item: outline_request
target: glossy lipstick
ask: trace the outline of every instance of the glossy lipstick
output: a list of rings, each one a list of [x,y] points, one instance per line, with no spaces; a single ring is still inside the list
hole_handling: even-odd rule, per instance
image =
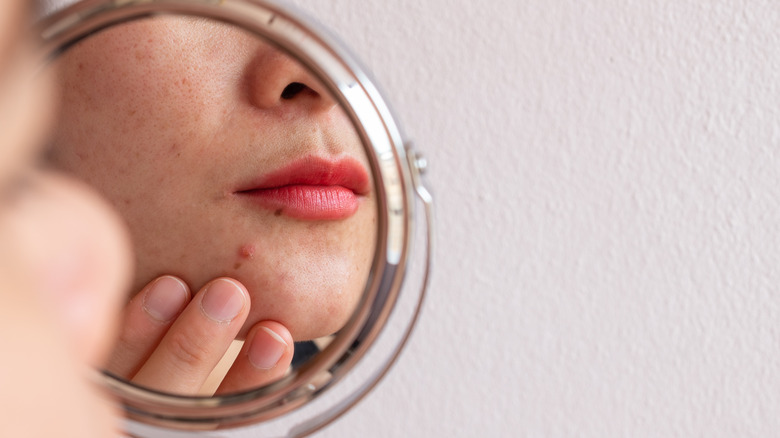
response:
[[[304,220],[339,220],[352,216],[357,210],[362,197],[369,193],[370,188],[368,174],[364,166],[352,158],[342,158],[333,160],[311,156],[291,163],[246,185],[235,193],[266,209],[272,210],[277,214]]]

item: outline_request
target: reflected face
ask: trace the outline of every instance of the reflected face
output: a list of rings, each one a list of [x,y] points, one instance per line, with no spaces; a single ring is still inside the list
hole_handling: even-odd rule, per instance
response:
[[[376,205],[367,158],[351,121],[323,87],[297,63],[262,41],[228,26],[194,18],[160,17],[117,26],[77,44],[56,63],[63,92],[61,112],[51,152],[51,162],[96,186],[122,214],[130,228],[136,253],[137,270],[131,295],[160,274],[178,275],[195,291],[214,278],[225,275],[241,281],[250,292],[251,311],[241,335],[259,320],[275,320],[287,326],[296,341],[328,335],[341,328],[353,311],[365,285],[373,255],[376,232]]]

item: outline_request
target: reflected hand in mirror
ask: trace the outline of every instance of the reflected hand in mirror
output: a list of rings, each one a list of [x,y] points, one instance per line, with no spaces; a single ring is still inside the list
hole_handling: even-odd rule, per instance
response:
[[[217,393],[233,392],[269,383],[284,375],[293,357],[293,342],[288,330],[276,321],[263,321],[250,328],[243,346],[238,353],[228,371],[210,377],[246,320],[250,309],[248,293],[244,286],[232,279],[220,278],[210,282],[193,298],[186,284],[180,279],[170,276],[164,276],[155,280],[146,287],[127,305],[121,333],[108,367],[113,374],[127,378],[137,384],[162,391],[181,394],[211,394],[218,384]]]
[[[62,92],[60,116],[48,156],[49,163],[94,185],[120,212],[131,231],[137,267],[125,310],[125,320],[108,371],[145,386],[181,395],[239,391],[265,384],[284,376],[292,357],[317,339],[326,339],[345,325],[359,301],[369,275],[376,238],[377,206],[367,157],[353,123],[317,78],[294,60],[251,34],[222,23],[182,16],[162,16],[125,23],[94,35],[71,47],[54,63]]]

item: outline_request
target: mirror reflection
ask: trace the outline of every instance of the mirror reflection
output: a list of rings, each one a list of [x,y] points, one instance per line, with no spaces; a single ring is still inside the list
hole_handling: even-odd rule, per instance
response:
[[[167,392],[189,395],[234,392],[270,383],[312,357],[347,322],[363,292],[374,254],[377,208],[368,159],[352,122],[321,82],[295,60],[255,36],[223,23],[185,16],[158,16],[119,25],[87,38],[69,49],[53,63],[62,92],[58,123],[51,141],[48,163],[95,186],[125,218],[134,245],[136,268],[117,343],[107,371],[141,385]]]

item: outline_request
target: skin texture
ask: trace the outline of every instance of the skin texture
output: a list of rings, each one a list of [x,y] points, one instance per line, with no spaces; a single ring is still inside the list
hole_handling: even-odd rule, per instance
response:
[[[120,212],[130,229],[135,250],[137,269],[131,290],[138,292],[160,275],[172,274],[197,291],[216,277],[231,277],[246,287],[250,304],[237,336],[243,339],[259,321],[275,321],[286,327],[297,342],[331,334],[345,325],[363,291],[373,255],[376,231],[376,207],[374,191],[360,197],[357,213],[343,220],[301,220],[247,201],[235,192],[248,183],[309,155],[331,159],[351,157],[368,169],[368,161],[349,118],[312,76],[289,58],[256,39],[224,25],[183,17],[161,17],[132,23],[102,33],[79,44],[59,61],[63,105],[50,156],[51,162],[98,188]],[[283,89],[293,82],[307,86],[292,98],[282,98]]]

